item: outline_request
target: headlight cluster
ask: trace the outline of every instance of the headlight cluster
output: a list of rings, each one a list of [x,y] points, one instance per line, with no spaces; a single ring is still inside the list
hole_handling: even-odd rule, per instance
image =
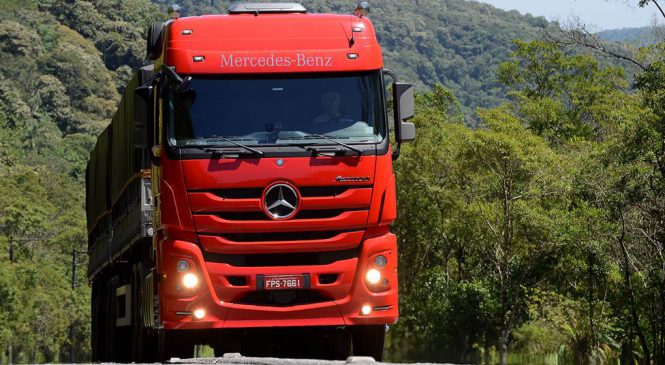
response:
[[[188,289],[192,289],[197,287],[199,283],[199,279],[197,275],[191,272],[187,272],[190,268],[189,262],[184,260],[180,260],[176,265],[177,271],[181,273],[186,273],[182,277],[182,282],[181,280],[183,286]]]
[[[387,264],[387,258],[383,255],[378,255],[374,257],[373,263],[375,267],[367,270],[365,278],[367,283],[371,286],[374,286],[382,282],[382,276],[381,269],[385,268]],[[388,284],[387,279],[384,279],[382,284],[386,285]]]
[[[365,280],[370,290],[376,292],[384,291],[389,289],[389,280],[385,278],[382,272],[385,268],[388,262],[386,256],[382,255],[376,255],[373,259],[369,269],[365,272]],[[363,316],[369,316],[372,312],[372,307],[369,302],[361,306],[360,313]]]

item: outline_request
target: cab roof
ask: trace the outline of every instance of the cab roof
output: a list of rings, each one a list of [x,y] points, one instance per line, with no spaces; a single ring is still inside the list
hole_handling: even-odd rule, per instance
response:
[[[239,12],[226,15],[209,15],[179,18],[173,20],[169,23],[165,48],[165,63],[176,67],[180,72],[197,73],[293,72],[344,71],[379,69],[383,67],[381,53],[372,24],[368,18],[351,15],[323,14],[310,14],[299,12]],[[291,67],[236,67],[220,70],[221,58],[250,57],[249,61],[241,64],[253,64],[252,57],[271,57],[290,57],[294,60],[311,57],[332,57],[335,61],[332,66],[315,66]],[[241,4],[248,10],[250,4]],[[197,55],[199,61],[193,61]]]

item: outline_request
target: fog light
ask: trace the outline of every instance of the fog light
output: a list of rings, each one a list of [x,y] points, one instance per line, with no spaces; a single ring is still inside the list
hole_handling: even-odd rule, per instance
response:
[[[188,262],[184,260],[182,260],[177,263],[177,268],[178,272],[184,272],[189,270],[190,266]]]
[[[387,261],[386,257],[382,255],[377,255],[374,260],[374,264],[378,267],[382,268],[386,266],[387,262]]]
[[[194,317],[199,320],[204,318],[206,314],[204,309],[198,309],[193,312]]]
[[[363,305],[361,309],[361,314],[365,316],[369,315],[371,312],[372,311],[371,306],[366,304],[367,305]]]
[[[366,278],[367,282],[372,285],[379,283],[381,276],[380,272],[376,269],[371,269],[367,271]]]
[[[189,273],[184,275],[183,280],[183,284],[185,287],[190,289],[196,287],[198,284],[198,280],[197,276],[191,273]]]

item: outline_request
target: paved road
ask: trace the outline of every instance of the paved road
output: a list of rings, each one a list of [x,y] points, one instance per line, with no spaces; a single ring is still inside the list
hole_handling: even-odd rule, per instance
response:
[[[264,358],[246,357],[236,354],[227,354],[223,357],[219,358],[178,359],[174,358],[169,363],[176,364],[207,365],[214,364],[226,364],[249,365],[334,365],[357,364],[370,364],[375,365],[386,364],[375,362],[373,358],[359,357],[351,357],[344,361],[307,360],[299,359]],[[437,364],[440,365],[452,365],[450,364]],[[418,363],[424,365],[424,363]]]

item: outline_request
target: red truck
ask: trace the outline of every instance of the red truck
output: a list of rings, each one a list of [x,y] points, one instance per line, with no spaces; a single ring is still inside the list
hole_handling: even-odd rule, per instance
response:
[[[392,161],[398,157],[400,144],[415,138],[415,125],[405,122],[414,115],[413,87],[399,82],[383,65],[381,50],[368,15],[370,5],[361,2],[353,15],[311,14],[299,3],[235,3],[225,15],[181,17],[176,6],[169,21],[153,25],[148,32],[148,56],[154,63],[138,70],[126,89],[112,123],[100,134],[88,165],[86,181],[90,265],[87,273],[92,287],[92,361],[145,361],[192,356],[195,344],[209,344],[217,353],[240,352],[244,354],[342,359],[351,354],[382,358],[385,330],[398,319],[397,244],[390,228],[396,217],[396,192]]]

